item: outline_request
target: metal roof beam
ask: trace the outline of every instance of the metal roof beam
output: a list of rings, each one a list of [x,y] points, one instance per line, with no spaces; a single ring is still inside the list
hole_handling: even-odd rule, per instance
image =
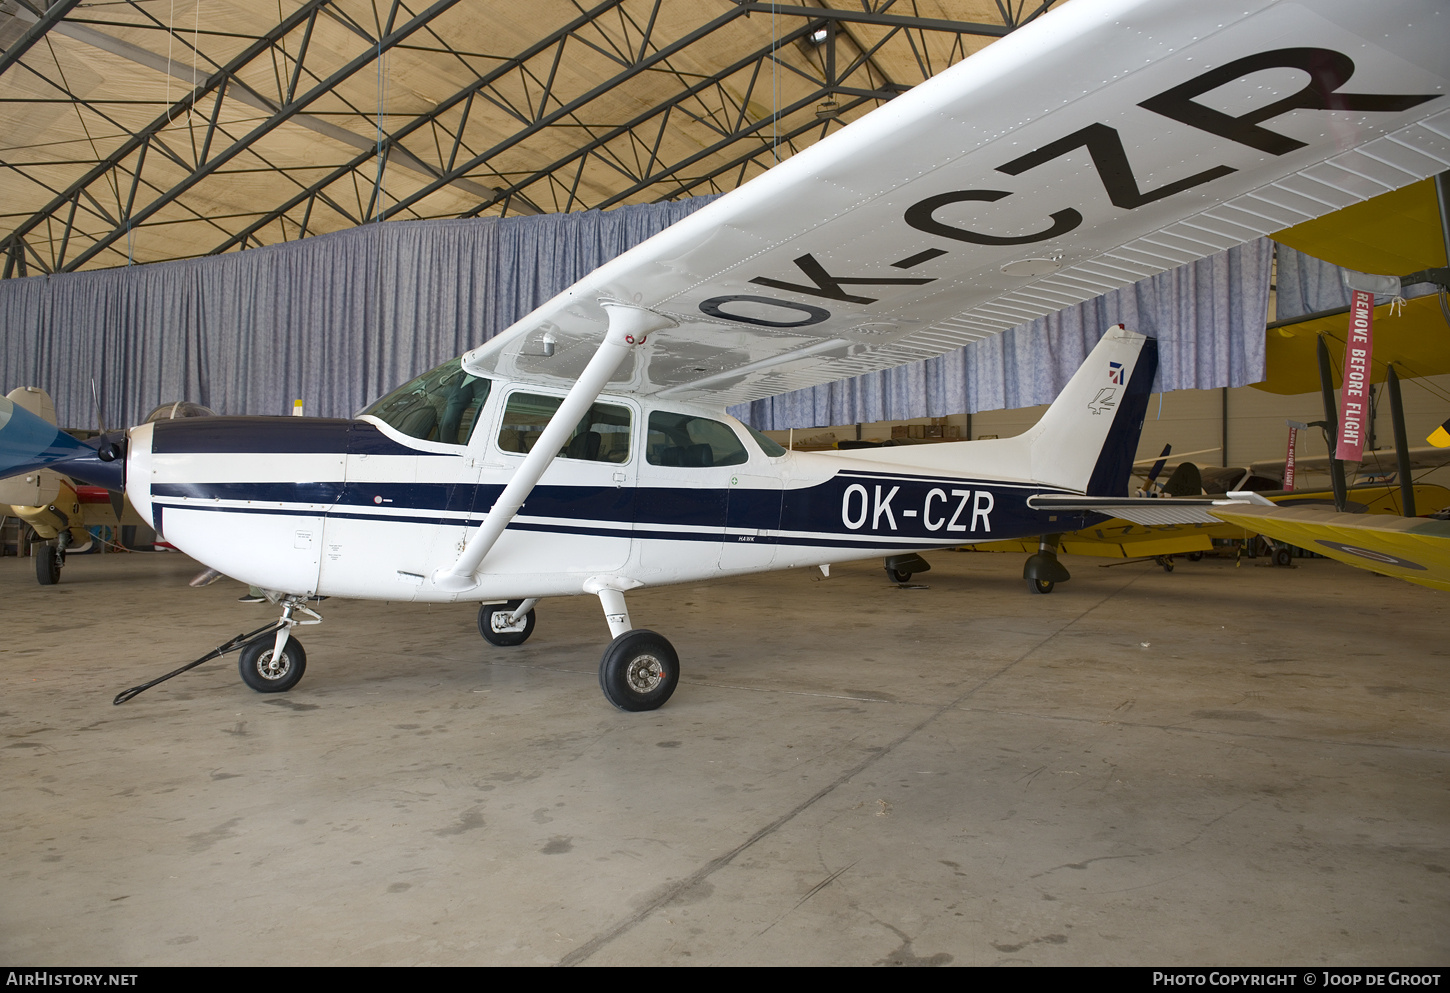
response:
[[[206,94],[230,80],[235,73],[267,51],[283,37],[331,0],[307,0],[297,10],[247,48],[224,67],[175,103],[60,193],[45,207],[15,228],[0,244],[0,252],[20,242],[27,233],[64,206],[74,196],[111,171],[149,140],[150,136],[170,124],[176,115],[187,112]]]
[[[365,50],[300,97],[279,109],[266,121],[204,163],[199,164],[188,177],[142,208],[134,215],[128,210],[124,220],[127,227],[114,229],[94,243],[67,266],[67,270],[74,270],[119,239],[129,229],[144,221],[233,158],[247,150],[250,145],[299,113],[304,107],[332,90],[336,84],[348,78],[418,30],[439,14],[456,4],[460,0],[436,0],[429,7],[378,41],[376,46]]]
[[[559,45],[602,13],[620,4],[625,0],[605,0],[601,4],[587,11],[527,49],[486,73],[427,112],[387,134],[371,153],[358,156],[292,197],[288,201],[264,215],[241,232],[211,250],[208,254],[219,254],[236,245],[240,239],[271,223],[317,193],[375,157],[378,151],[385,153],[407,135],[433,121],[460,102],[471,99],[488,86],[555,45]],[[451,168],[443,174],[445,183],[461,175],[463,170]]]
[[[80,0],[56,0],[40,17],[35,20],[31,27],[0,56],[0,76],[28,52],[30,48],[60,23],[65,16],[82,1]],[[34,12],[28,12],[29,17],[35,17]]]

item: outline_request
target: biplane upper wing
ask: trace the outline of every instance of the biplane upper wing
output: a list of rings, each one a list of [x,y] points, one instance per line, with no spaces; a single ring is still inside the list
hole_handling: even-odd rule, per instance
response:
[[[1432,588],[1450,591],[1450,522],[1432,519],[1393,517],[1385,515],[1343,514],[1314,508],[1282,507],[1234,507],[1214,509],[1213,513],[1222,520],[1355,566]]]
[[[1361,463],[1347,463],[1347,468],[1357,466],[1358,475],[1388,475],[1398,471],[1396,452],[1392,449],[1380,449],[1365,452]],[[1409,468],[1416,471],[1443,467],[1450,463],[1450,450],[1429,446],[1419,446],[1406,451]],[[1297,472],[1327,472],[1332,458],[1327,455],[1297,457],[1295,463]],[[1283,479],[1286,463],[1284,459],[1255,461],[1250,468],[1254,474]]]
[[[1450,165],[1449,12],[1432,0],[1254,0],[1229,7],[1192,0],[1094,0],[1066,4],[899,97],[601,267],[465,357],[469,371],[566,386],[577,379],[603,337],[607,302],[649,310],[675,325],[651,336],[614,374],[610,388],[729,405],[930,357],[1149,276],[1443,171]]]

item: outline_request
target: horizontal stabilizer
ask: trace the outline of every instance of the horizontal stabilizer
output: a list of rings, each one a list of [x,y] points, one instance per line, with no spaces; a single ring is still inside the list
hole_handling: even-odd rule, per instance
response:
[[[1039,494],[1028,498],[1027,505],[1033,509],[1051,511],[1089,511],[1147,526],[1190,524],[1217,524],[1220,520],[1212,512],[1217,509],[1234,509],[1256,505],[1274,506],[1270,502],[1254,493],[1236,492],[1226,498],[1200,497],[1139,498],[1129,497],[1101,497],[1048,494]]]

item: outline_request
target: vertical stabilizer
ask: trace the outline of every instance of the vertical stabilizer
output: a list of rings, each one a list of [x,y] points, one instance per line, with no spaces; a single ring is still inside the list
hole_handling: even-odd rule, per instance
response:
[[[1117,325],[1109,329],[1038,423],[1024,436],[1030,443],[1032,477],[1041,482],[1092,495],[1125,496],[1157,365],[1157,341]]]

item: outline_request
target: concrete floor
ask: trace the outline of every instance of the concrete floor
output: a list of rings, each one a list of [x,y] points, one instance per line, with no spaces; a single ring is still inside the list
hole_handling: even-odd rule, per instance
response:
[[[59,587],[37,587],[30,560],[0,559],[3,809],[0,825],[0,960],[16,964],[1420,964],[1450,963],[1450,700],[1445,596],[1318,559],[1288,571],[1207,560],[1175,571],[1068,560],[1077,577],[1047,598],[1026,594],[1017,555],[937,553],[919,591],[888,586],[878,565],[837,567],[828,581],[804,571],[632,594],[634,622],[666,633],[683,657],[686,677],[665,709],[641,716],[615,712],[600,696],[594,667],[608,635],[596,600],[545,601],[534,638],[519,649],[491,649],[475,634],[474,609],[328,601],[323,625],[305,633],[311,669],[293,693],[267,697],[244,689],[228,656],[113,708],[111,697],[264,620],[272,608],[236,604],[237,584],[187,589],[195,564],[173,553],[72,557]]]

